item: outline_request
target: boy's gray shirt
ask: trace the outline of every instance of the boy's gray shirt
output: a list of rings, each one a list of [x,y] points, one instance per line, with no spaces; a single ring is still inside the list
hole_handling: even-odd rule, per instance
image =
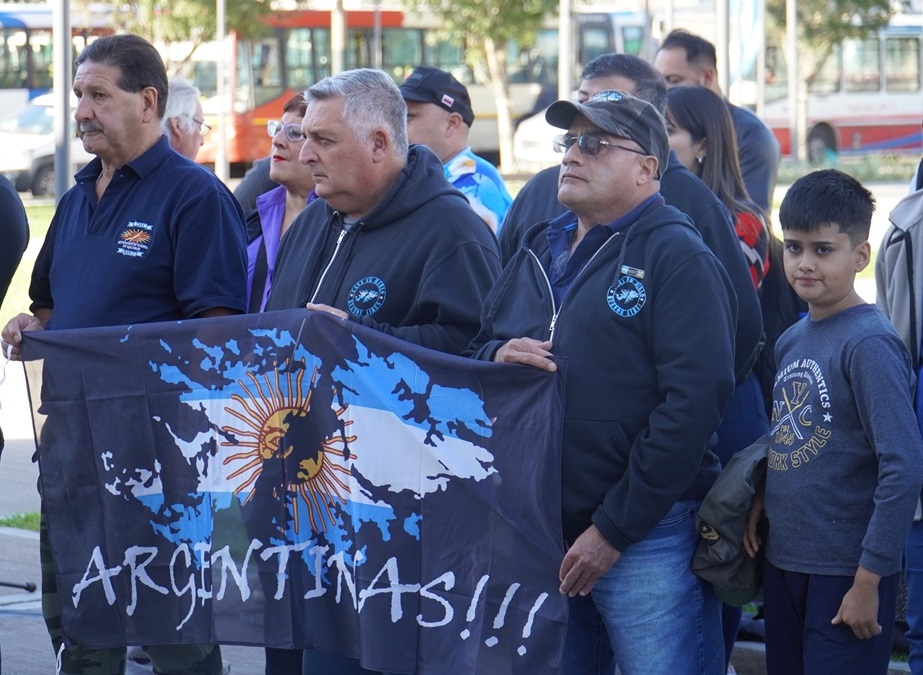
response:
[[[923,477],[923,444],[911,401],[915,378],[907,349],[883,314],[873,305],[862,304],[816,322],[806,316],[783,334],[776,346],[778,369],[774,387],[765,505],[770,527],[766,556],[779,569],[812,574],[853,576],[860,565],[883,577],[900,571],[902,545],[912,520]]]

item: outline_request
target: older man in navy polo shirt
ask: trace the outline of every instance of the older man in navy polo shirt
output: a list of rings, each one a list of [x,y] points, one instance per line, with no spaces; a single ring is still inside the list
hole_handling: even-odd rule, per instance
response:
[[[98,156],[76,175],[76,185],[62,197],[34,269],[30,290],[32,314],[21,314],[9,321],[2,332],[4,352],[10,348],[16,359],[23,331],[91,327],[176,320],[239,313],[245,309],[246,281],[245,230],[242,212],[230,192],[212,173],[172,150],[161,129],[168,87],[164,64],[154,46],[134,35],[117,35],[96,40],[78,57],[73,89],[79,101],[74,116],[86,151]],[[43,611],[63,673],[125,672],[125,649],[89,649],[63,642],[47,528],[42,524]],[[157,672],[216,675],[222,671],[220,649],[215,645],[172,645],[146,647]]]

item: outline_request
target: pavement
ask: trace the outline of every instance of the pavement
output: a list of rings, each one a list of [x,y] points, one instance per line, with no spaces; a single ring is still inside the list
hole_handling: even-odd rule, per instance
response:
[[[5,675],[45,675],[55,672],[55,659],[41,615],[40,593],[3,584],[40,584],[38,533],[0,527],[0,671]],[[36,489],[37,465],[30,460],[35,450],[28,399],[22,366],[17,363],[7,363],[0,355],[0,424],[6,437],[6,447],[0,459],[0,517],[39,510],[39,500]],[[906,191],[906,185],[869,184],[878,201],[878,211],[874,219],[870,239],[876,249],[887,227],[887,214]],[[223,658],[231,665],[231,675],[262,675],[265,663],[262,648],[222,646]],[[732,659],[738,675],[765,675],[765,657],[760,643],[738,642]],[[859,292],[867,301],[874,301],[874,280],[859,280]],[[905,664],[892,664],[891,675],[909,671]],[[28,274],[30,270],[20,270],[19,274]]]

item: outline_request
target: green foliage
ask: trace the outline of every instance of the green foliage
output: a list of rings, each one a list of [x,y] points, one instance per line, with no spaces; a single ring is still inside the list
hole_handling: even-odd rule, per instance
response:
[[[116,7],[114,14],[117,29],[138,34],[155,43],[189,42],[193,44],[199,44],[213,39],[217,33],[215,0],[174,0],[168,4],[155,0],[131,0]],[[269,13],[271,9],[269,0],[226,0],[227,30],[236,30],[245,35],[252,35],[259,32],[262,28],[259,18]]]
[[[812,47],[836,44],[847,38],[860,38],[887,25],[893,13],[891,0],[797,0],[797,10],[799,38]],[[786,0],[767,0],[767,12],[777,26],[784,27],[786,23]]]
[[[892,0],[797,0],[796,10],[799,45],[805,53],[803,60],[811,64],[806,73],[806,81],[811,82],[836,45],[845,39],[852,38],[861,39],[887,25],[894,11]],[[786,0],[767,0],[767,13],[776,30],[778,42],[783,43],[786,23]]]
[[[7,527],[34,531],[38,532],[40,528],[40,514],[37,512],[14,514],[7,517],[0,518],[0,527]]]
[[[486,58],[485,40],[489,38],[500,49],[512,41],[522,45],[532,44],[543,22],[558,6],[557,0],[450,0],[409,0],[408,5],[416,9],[427,9],[442,21],[446,36],[465,43],[470,64],[481,70]]]

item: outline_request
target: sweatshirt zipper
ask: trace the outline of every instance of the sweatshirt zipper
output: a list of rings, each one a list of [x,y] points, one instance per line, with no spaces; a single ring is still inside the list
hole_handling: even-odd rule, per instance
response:
[[[335,249],[330,259],[324,269],[316,287],[309,302],[314,303],[324,280],[332,265],[335,260],[343,240],[348,232],[348,229],[344,227],[341,231],[336,242]]]
[[[562,308],[556,308],[551,282],[536,255],[529,248],[529,252],[535,260],[547,286],[552,305],[552,317],[549,326],[549,336],[548,341],[553,342],[554,334],[557,322],[564,304],[562,301]],[[609,237],[597,250],[577,274],[572,282],[571,287],[576,283],[585,270],[595,258],[607,245],[622,233],[616,232]]]
[[[546,284],[552,308],[552,315],[549,327],[549,335],[548,342],[553,340],[555,326],[558,314],[554,297],[552,285],[539,259],[531,249],[527,249],[528,253],[534,260]]]

